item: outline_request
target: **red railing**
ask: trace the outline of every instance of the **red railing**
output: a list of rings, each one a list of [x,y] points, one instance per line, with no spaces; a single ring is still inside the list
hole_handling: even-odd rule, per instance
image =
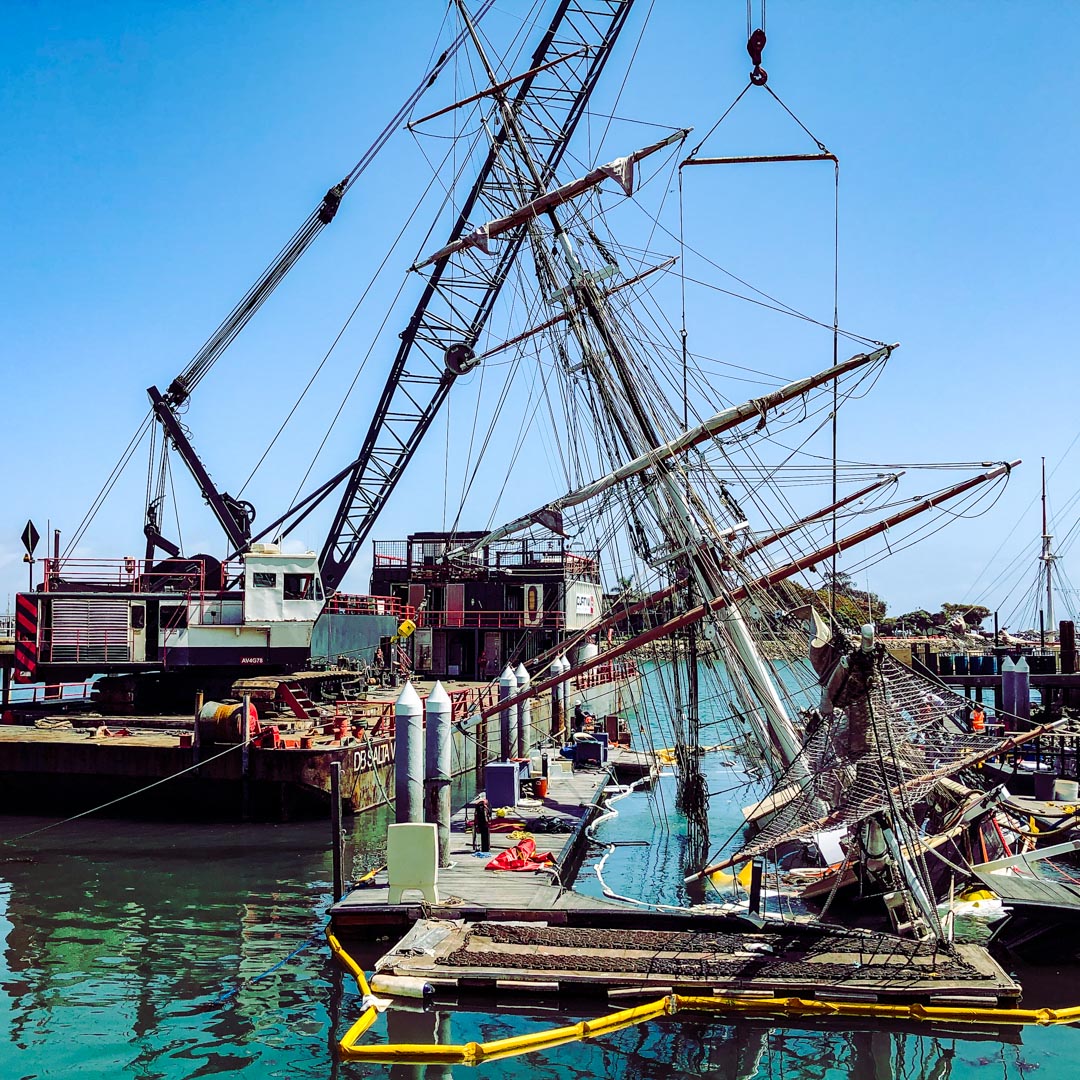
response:
[[[508,610],[492,610],[477,608],[460,610],[436,610],[426,609],[420,614],[423,618],[416,621],[427,627],[455,627],[479,629],[497,629],[538,628],[561,629],[564,624],[565,614],[560,611],[544,611],[531,614],[520,609]]]
[[[399,618],[415,618],[415,608],[396,597],[336,593],[329,597],[325,609],[326,613],[376,615],[384,615]]]
[[[394,734],[395,701],[391,699],[373,701],[335,701],[334,721],[362,727],[370,736]],[[498,701],[498,686],[494,684],[485,686],[467,687],[449,691],[452,721],[456,723],[464,720],[476,709],[489,707]],[[426,694],[420,700],[426,703]]]
[[[90,699],[94,683],[89,681],[78,683],[64,683],[22,687],[13,689],[10,704],[14,709],[28,704],[82,701]]]
[[[46,631],[43,635],[41,650],[41,663],[70,664],[129,663],[155,662],[134,659],[131,639],[127,628],[63,631],[63,640],[56,640],[56,631]],[[186,632],[187,627],[161,627],[160,632],[159,661],[167,667],[167,652],[180,635]]]
[[[200,561],[180,559],[176,562],[189,564],[190,568],[175,565],[147,572],[143,560],[131,556],[119,559],[100,559],[46,558],[41,560],[43,567],[42,592],[54,591],[58,582],[114,587],[119,590],[134,592],[153,592],[156,584],[166,581],[182,581],[183,585],[179,591],[203,594],[206,590],[205,564]],[[229,569],[223,565],[222,574],[226,579],[229,575]]]
[[[603,683],[625,681],[636,678],[640,675],[635,661],[631,658],[605,662],[573,679],[578,690],[596,686]]]

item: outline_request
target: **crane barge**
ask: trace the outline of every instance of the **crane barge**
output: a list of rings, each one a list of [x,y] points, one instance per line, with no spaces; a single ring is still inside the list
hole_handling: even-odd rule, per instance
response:
[[[528,218],[512,221],[500,237],[499,256],[492,265],[477,263],[465,243],[478,219],[511,211],[545,196],[632,7],[633,0],[559,0],[520,76],[500,82],[488,148],[466,197],[455,206],[444,246],[431,263],[411,268],[424,281],[357,456],[256,533],[256,507],[216,485],[179,416],[201,381],[323,229],[332,222],[355,180],[465,41],[477,42],[476,25],[494,3],[484,0],[471,17],[462,5],[462,28],[361,161],[327,192],[288,243],[165,391],[150,386],[150,484],[143,528],[145,551],[113,560],[82,560],[58,549],[38,563],[37,581],[16,597],[14,679],[23,685],[93,680],[98,706],[129,715],[165,708],[191,716],[196,691],[218,697],[248,695],[313,727],[321,712],[307,697],[320,686],[340,686],[352,673],[341,670],[311,672],[312,641],[318,621],[334,615],[366,623],[360,635],[376,645],[412,614],[408,606],[385,597],[361,603],[338,591],[385,505],[458,378],[481,364],[478,341],[531,227]],[[0,771],[10,800],[24,808],[45,790],[55,806],[57,773],[65,776],[65,792],[80,800],[129,793],[156,776],[186,776],[170,789],[188,788],[190,797],[174,801],[203,809],[223,793],[229,806],[242,787],[246,813],[252,785],[261,792],[262,815],[287,817],[301,804],[327,805],[330,764],[339,762],[345,806],[357,811],[389,800],[384,773],[394,758],[381,704],[333,721],[320,737],[295,737],[229,710],[204,725],[196,720],[191,738],[154,735],[145,747],[132,740],[105,770],[103,756],[60,739],[38,754],[0,732]],[[188,554],[161,530],[170,454],[180,458],[225,535],[228,555]],[[320,551],[283,551],[281,540],[335,495],[339,501]],[[213,754],[205,737],[243,747],[243,755]]]

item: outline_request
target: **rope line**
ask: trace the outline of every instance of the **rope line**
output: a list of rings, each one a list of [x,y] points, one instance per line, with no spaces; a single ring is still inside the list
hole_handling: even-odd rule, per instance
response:
[[[14,844],[109,808],[160,786],[196,770],[244,747],[245,743],[238,743],[211,757],[203,759],[189,767],[153,782],[137,790],[43,827],[3,840],[3,844]],[[251,745],[254,740],[249,740],[247,745]]]

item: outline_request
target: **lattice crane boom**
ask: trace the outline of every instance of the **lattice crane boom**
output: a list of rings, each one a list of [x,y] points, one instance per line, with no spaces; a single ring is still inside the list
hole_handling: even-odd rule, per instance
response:
[[[377,518],[458,376],[476,365],[474,348],[529,229],[527,223],[504,234],[495,258],[484,258],[471,248],[452,251],[433,263],[426,287],[408,323],[359,454],[345,480],[345,487],[319,560],[324,582],[329,591],[340,586]],[[528,157],[540,170],[532,170],[510,127],[504,122],[497,130],[486,158],[448,238],[448,245],[464,236],[479,217],[499,217],[542,193],[551,180],[628,15],[634,0],[562,0],[530,63],[531,74],[519,83],[510,104],[516,128],[526,136]]]

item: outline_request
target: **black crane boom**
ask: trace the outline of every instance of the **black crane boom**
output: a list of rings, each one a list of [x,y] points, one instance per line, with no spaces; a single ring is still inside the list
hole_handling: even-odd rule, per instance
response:
[[[495,257],[480,257],[474,249],[454,252],[435,262],[422,295],[406,327],[360,453],[352,467],[319,561],[327,590],[337,589],[457,377],[474,364],[473,350],[529,228],[523,225],[502,236]],[[498,129],[486,159],[449,235],[449,243],[470,231],[479,215],[497,217],[539,195],[551,180],[628,15],[634,0],[562,0],[529,65],[533,74],[520,82],[510,104],[516,127],[527,137],[529,158],[539,166],[539,185],[505,121]]]

